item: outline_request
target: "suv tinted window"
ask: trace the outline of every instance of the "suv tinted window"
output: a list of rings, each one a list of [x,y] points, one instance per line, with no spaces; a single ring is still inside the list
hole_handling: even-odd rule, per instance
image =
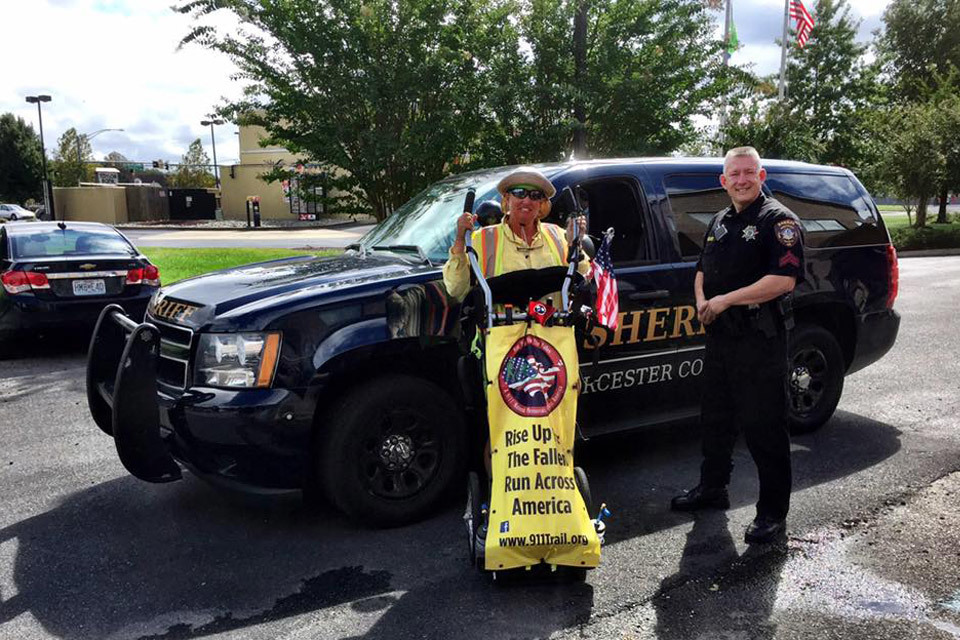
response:
[[[583,207],[588,210],[588,234],[599,239],[608,228],[614,227],[615,235],[611,245],[611,257],[614,265],[629,265],[649,261],[651,257],[647,246],[639,195],[638,186],[635,180],[627,178],[604,178],[586,182],[580,185],[578,196]]]
[[[801,220],[805,233],[805,244],[812,247],[821,247],[886,243],[886,234],[878,225],[871,205],[852,180],[845,175],[835,175],[796,173],[769,173],[765,184],[775,198],[794,212]]]
[[[677,230],[681,255],[686,258],[699,256],[701,244],[710,221],[715,214],[730,205],[730,199],[720,184],[719,174],[677,174],[665,176],[664,183],[674,217]]]

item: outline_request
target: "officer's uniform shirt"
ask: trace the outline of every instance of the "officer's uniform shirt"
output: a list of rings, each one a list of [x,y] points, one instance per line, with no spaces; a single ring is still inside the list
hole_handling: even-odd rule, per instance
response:
[[[721,211],[713,218],[707,231],[697,269],[703,273],[703,291],[707,299],[751,285],[766,275],[794,276],[798,283],[802,281],[804,263],[802,230],[797,216],[775,199],[767,197],[761,192],[755,201],[738,213],[732,205]],[[742,307],[732,307],[719,318],[737,310]],[[721,329],[724,323],[715,328]]]

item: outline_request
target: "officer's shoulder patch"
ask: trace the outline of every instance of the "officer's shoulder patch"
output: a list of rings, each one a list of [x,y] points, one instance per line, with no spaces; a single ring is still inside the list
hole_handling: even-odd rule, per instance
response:
[[[799,227],[796,221],[792,219],[785,219],[776,223],[774,229],[776,239],[783,245],[790,248],[796,244],[800,237]]]

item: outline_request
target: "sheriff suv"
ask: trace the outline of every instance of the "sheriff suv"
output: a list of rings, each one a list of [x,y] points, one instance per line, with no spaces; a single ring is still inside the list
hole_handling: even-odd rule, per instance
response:
[[[476,190],[478,212],[499,198],[494,185],[511,167],[452,176],[425,189],[341,255],[327,258],[296,257],[212,273],[167,286],[153,297],[142,323],[116,308],[104,311],[92,344],[88,367],[88,405],[98,425],[115,438],[121,461],[134,476],[156,483],[177,480],[183,467],[216,484],[267,494],[319,490],[349,516],[378,525],[395,525],[428,515],[454,486],[458,488],[478,438],[458,376],[460,312],[444,291],[440,274],[468,188]],[[719,183],[722,159],[607,159],[538,166],[558,188],[575,186],[588,208],[588,232],[597,237],[610,226],[617,230],[611,253],[619,282],[620,316],[617,331],[584,337],[580,352],[582,387],[580,422],[587,436],[696,421],[703,366],[704,330],[696,318],[692,291],[696,261],[708,222],[729,200]],[[896,339],[900,318],[893,308],[898,286],[897,258],[875,204],[855,175],[842,168],[768,160],[765,190],[799,215],[805,230],[806,275],[794,292],[795,327],[790,342],[790,419],[795,432],[817,429],[830,418],[841,396],[845,377],[884,356]]]

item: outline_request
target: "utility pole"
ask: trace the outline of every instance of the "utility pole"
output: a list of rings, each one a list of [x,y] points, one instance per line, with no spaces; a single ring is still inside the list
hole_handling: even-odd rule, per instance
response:
[[[43,133],[41,103],[45,102],[49,102],[53,99],[48,95],[38,95],[36,96],[28,96],[25,98],[26,102],[37,104],[41,142],[42,158],[43,182],[42,186],[43,191],[45,211],[50,215],[50,220],[55,220],[54,207],[52,193],[50,192]]]
[[[202,126],[209,126],[211,131],[212,146],[213,152],[213,159],[216,184],[218,190],[221,186],[218,167],[215,142],[214,125],[221,125],[225,123],[225,120],[214,118],[213,119],[200,121]]]

